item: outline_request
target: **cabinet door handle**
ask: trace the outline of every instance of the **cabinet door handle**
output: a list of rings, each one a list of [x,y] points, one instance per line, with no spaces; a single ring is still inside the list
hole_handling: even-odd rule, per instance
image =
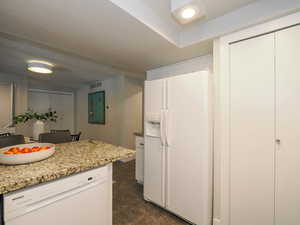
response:
[[[141,146],[144,146],[144,143],[140,143]]]
[[[276,139],[276,143],[279,144],[281,143],[281,140],[280,139]]]

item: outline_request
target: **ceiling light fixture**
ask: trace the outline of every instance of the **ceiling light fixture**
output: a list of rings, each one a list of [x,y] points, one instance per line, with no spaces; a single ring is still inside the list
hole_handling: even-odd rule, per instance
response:
[[[186,9],[182,10],[181,14],[182,18],[187,19],[189,19],[195,16],[196,14],[196,10],[192,8],[184,8]]]
[[[178,22],[184,25],[185,24],[191,23],[197,20],[204,18],[206,15],[206,9],[205,0],[171,0],[171,12]]]
[[[42,61],[32,60],[30,61],[28,61],[28,65],[27,69],[32,72],[44,74],[49,74],[53,73],[53,69],[54,65],[50,63]]]

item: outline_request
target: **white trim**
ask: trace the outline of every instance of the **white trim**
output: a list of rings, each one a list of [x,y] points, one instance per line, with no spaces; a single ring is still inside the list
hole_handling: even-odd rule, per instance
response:
[[[219,94],[220,100],[219,114],[220,118],[219,121],[220,123],[218,127],[220,128],[220,142],[219,147],[220,147],[219,151],[221,155],[221,166],[220,164],[221,172],[221,183],[220,181],[221,187],[220,216],[222,220],[222,225],[229,225],[229,204],[229,187],[229,155],[230,157],[229,150],[229,117],[230,113],[229,104],[230,99],[229,96],[229,56],[228,41],[227,43],[220,39],[220,67],[219,69],[220,73],[217,79],[219,80],[220,96]]]
[[[173,64],[160,67],[155,69],[149,70],[147,72],[147,80],[153,80],[166,78],[184,74],[196,72],[201,71],[211,71],[213,62],[213,58],[211,54],[207,54],[209,55],[205,55],[187,60],[183,61]]]
[[[29,92],[33,92],[46,93],[53,94],[68,95],[74,95],[74,92],[66,92],[58,91],[54,91],[39,89],[28,89]]]
[[[73,92],[72,95],[72,99],[73,109],[72,107],[73,113],[73,119],[72,130],[75,134],[75,132],[78,133],[79,131],[77,129],[77,113],[76,109],[77,105],[76,100],[77,97],[75,92]]]
[[[220,225],[230,225],[230,153],[230,139],[229,135],[230,129],[230,87],[229,50],[229,44],[233,42],[263,34],[294,25],[300,22],[300,12],[278,19],[247,29],[225,36],[220,38],[220,45],[219,50],[220,58],[219,67],[219,72],[217,79],[220,89],[220,93],[219,97],[220,103],[219,120],[216,120],[221,124],[219,124],[221,136],[217,141],[219,141],[219,144],[215,146],[220,146],[218,150],[221,152],[221,190],[220,221]]]
[[[15,112],[15,91],[14,91],[15,89],[13,81],[10,85],[11,93],[11,108],[10,121],[10,125],[12,126],[14,125],[13,120],[13,119]]]
[[[192,24],[182,31],[181,36],[180,47],[185,47],[190,46],[199,42],[223,36],[235,32],[270,21],[274,19],[282,17],[299,11],[300,7],[299,1],[291,0],[257,0],[252,3],[245,5],[240,8],[227,13],[225,15],[206,21],[202,23],[198,23]]]
[[[293,14],[265,23],[260,25],[259,25],[246,29],[240,31],[226,36],[221,37],[221,42],[224,43],[228,43],[233,42],[244,39],[259,35],[270,32],[287,27],[300,23],[300,12]]]

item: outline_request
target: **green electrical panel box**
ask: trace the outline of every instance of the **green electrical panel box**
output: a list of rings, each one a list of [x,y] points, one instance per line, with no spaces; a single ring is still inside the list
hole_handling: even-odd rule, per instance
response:
[[[105,91],[98,91],[100,92],[89,93],[88,96],[88,122],[94,124],[105,124]]]

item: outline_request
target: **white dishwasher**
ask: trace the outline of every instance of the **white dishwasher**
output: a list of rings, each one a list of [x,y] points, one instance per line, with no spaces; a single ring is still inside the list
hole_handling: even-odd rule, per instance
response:
[[[112,164],[109,165],[50,182],[31,187],[18,191],[4,195],[4,219],[5,225],[112,225]]]

